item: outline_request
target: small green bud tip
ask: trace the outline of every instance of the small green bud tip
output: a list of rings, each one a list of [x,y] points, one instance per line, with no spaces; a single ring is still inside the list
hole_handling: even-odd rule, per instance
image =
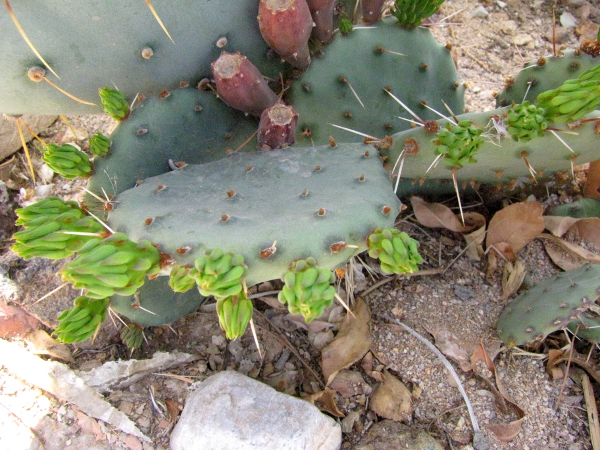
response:
[[[353,28],[353,24],[352,23],[349,19],[344,18],[340,20],[339,28],[340,32],[344,35],[346,35],[352,32]]]
[[[91,153],[97,156],[103,156],[107,155],[110,149],[111,143],[110,139],[101,133],[97,133],[91,138],[89,142],[90,148]]]
[[[45,147],[42,159],[52,170],[67,179],[72,179],[78,177],[87,178],[92,175],[92,163],[87,155],[73,146],[68,144],[61,146],[50,144]]]
[[[74,307],[68,310],[63,311],[58,318],[59,325],[52,334],[56,335],[58,340],[64,343],[80,342],[94,336],[101,325],[106,318],[110,299],[91,299],[85,296],[80,296],[74,300]]]
[[[123,121],[130,115],[130,108],[125,95],[118,91],[106,87],[99,89],[99,94],[101,101],[102,107],[106,114],[107,114],[117,121]]]
[[[233,340],[239,338],[245,333],[248,323],[252,317],[253,309],[253,305],[251,300],[247,298],[246,294],[242,290],[241,294],[217,300],[217,312],[221,328],[225,331],[227,339]]]
[[[285,274],[283,279],[285,284],[278,296],[279,301],[284,304],[287,304],[289,312],[293,314],[302,314],[306,321],[309,322],[322,315],[324,309],[332,304],[336,293],[335,288],[331,285],[335,280],[335,275],[329,269],[317,267],[316,262],[312,257],[305,260],[299,260],[294,262],[289,271]]]
[[[393,274],[415,273],[418,269],[417,265],[422,263],[423,259],[418,252],[419,245],[417,241],[409,237],[407,233],[394,229],[384,229],[378,228],[369,235],[367,244],[369,249],[369,256],[380,259],[380,268],[384,273]]]

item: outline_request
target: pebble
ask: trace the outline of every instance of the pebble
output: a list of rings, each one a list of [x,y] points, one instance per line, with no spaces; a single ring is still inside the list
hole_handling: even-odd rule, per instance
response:
[[[224,450],[228,449],[245,450],[261,450],[267,448],[286,450],[338,450],[341,445],[341,426],[331,418],[323,414],[313,405],[303,400],[280,393],[268,386],[234,371],[223,371],[191,386],[193,390],[187,400],[179,420],[172,433],[170,442],[172,450],[197,450],[201,449]]]
[[[568,28],[575,28],[578,24],[577,20],[572,14],[568,12],[564,12],[560,17],[560,23],[563,27]]]
[[[489,16],[489,12],[487,11],[485,7],[480,5],[471,12],[471,17],[476,18],[486,18]]]

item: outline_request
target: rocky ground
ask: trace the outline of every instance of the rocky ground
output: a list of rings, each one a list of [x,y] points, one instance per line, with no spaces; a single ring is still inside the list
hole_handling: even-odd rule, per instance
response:
[[[506,424],[521,417],[516,409],[501,412],[488,383],[472,371],[467,357],[483,342],[489,353],[499,348],[494,327],[503,306],[501,276],[486,277],[486,262],[469,260],[462,252],[466,244],[458,234],[421,227],[408,207],[398,225],[421,243],[424,273],[411,277],[383,277],[358,268],[353,285],[355,296],[360,294],[371,310],[370,333],[373,339],[368,353],[337,378],[333,401],[321,400],[316,403],[338,419],[344,432],[342,448],[399,448],[389,440],[400,434],[398,426],[382,419],[380,401],[375,408],[374,390],[384,379],[397,378],[409,388],[413,411],[403,420],[414,430],[425,431],[444,448],[471,449],[473,425],[456,384],[431,350],[395,322],[401,321],[451,354],[484,437],[476,448],[553,449],[583,450],[591,448],[585,405],[575,369],[571,377],[552,380],[545,370],[544,348],[536,352],[501,349],[494,360],[498,379],[525,414],[520,431],[507,443],[497,437],[507,436],[507,430],[494,433],[490,424]],[[73,370],[90,371],[110,361],[151,358],[157,351],[195,354],[194,360],[148,375],[128,387],[114,388],[105,399],[131,419],[152,444],[89,416],[71,402],[64,402],[15,376],[0,359],[0,424],[14,432],[0,434],[6,448],[169,449],[169,436],[187,396],[190,383],[231,368],[292,395],[306,396],[321,391],[325,380],[319,364],[321,350],[343,323],[343,307],[334,308],[325,322],[309,329],[288,317],[269,293],[280,286],[266,282],[256,290],[268,293],[255,303],[257,333],[264,355],[260,356],[250,332],[238,341],[227,342],[215,319],[214,306],[204,304],[199,311],[171,325],[148,330],[143,348],[132,353],[118,340],[119,321],[109,319],[94,342],[70,346],[71,361],[66,361]],[[524,63],[552,53],[552,9],[555,5],[557,46],[576,47],[581,33],[597,32],[600,15],[599,2],[578,0],[550,1],[504,1],[448,0],[430,26],[440,42],[451,42],[462,79],[468,84],[467,103],[472,110],[493,108],[493,95]],[[5,251],[0,258],[0,292],[8,301],[20,304],[48,327],[55,325],[58,312],[69,307],[76,293],[65,288],[36,304],[39,298],[62,284],[54,274],[61,264],[38,260],[26,263]],[[35,191],[28,190],[18,173],[27,173],[20,153],[5,178],[13,204],[50,193],[73,199],[81,194],[81,184],[50,179]],[[532,281],[544,280],[559,271],[537,239],[518,253]],[[99,129],[107,131],[114,125],[105,117],[67,117],[82,142]],[[71,132],[60,120],[42,134],[43,139],[61,141]],[[27,346],[69,360],[69,354],[48,344],[33,345],[29,338]],[[466,206],[490,218],[496,207],[476,201]],[[1,221],[4,237],[12,235],[11,220]],[[384,396],[392,405],[397,392]],[[13,212],[5,210],[2,217],[10,218]],[[572,199],[567,191],[561,199]]]

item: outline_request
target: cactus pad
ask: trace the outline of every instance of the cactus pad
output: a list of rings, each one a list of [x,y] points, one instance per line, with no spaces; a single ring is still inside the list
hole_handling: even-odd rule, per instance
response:
[[[549,334],[558,330],[577,325],[582,322],[581,316],[593,306],[600,295],[600,265],[587,264],[579,268],[565,272],[536,285],[507,304],[497,323],[498,332],[504,343],[511,345],[522,345],[536,341],[541,341]]]

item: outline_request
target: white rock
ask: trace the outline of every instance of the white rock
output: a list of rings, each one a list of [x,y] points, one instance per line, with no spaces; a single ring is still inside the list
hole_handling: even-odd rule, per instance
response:
[[[195,389],[188,398],[180,418],[172,433],[170,442],[172,450],[262,450],[266,449],[289,450],[338,450],[341,445],[341,427],[331,418],[323,414],[313,405],[303,400],[283,394],[264,384],[233,371],[224,371],[210,377],[203,382],[196,383],[191,387]]]
[[[489,13],[484,6],[480,5],[471,12],[471,17],[478,18],[485,18],[489,16]]]
[[[573,28],[577,27],[578,22],[576,18],[570,13],[568,12],[564,12],[560,17],[560,23],[563,27],[568,28]]]

